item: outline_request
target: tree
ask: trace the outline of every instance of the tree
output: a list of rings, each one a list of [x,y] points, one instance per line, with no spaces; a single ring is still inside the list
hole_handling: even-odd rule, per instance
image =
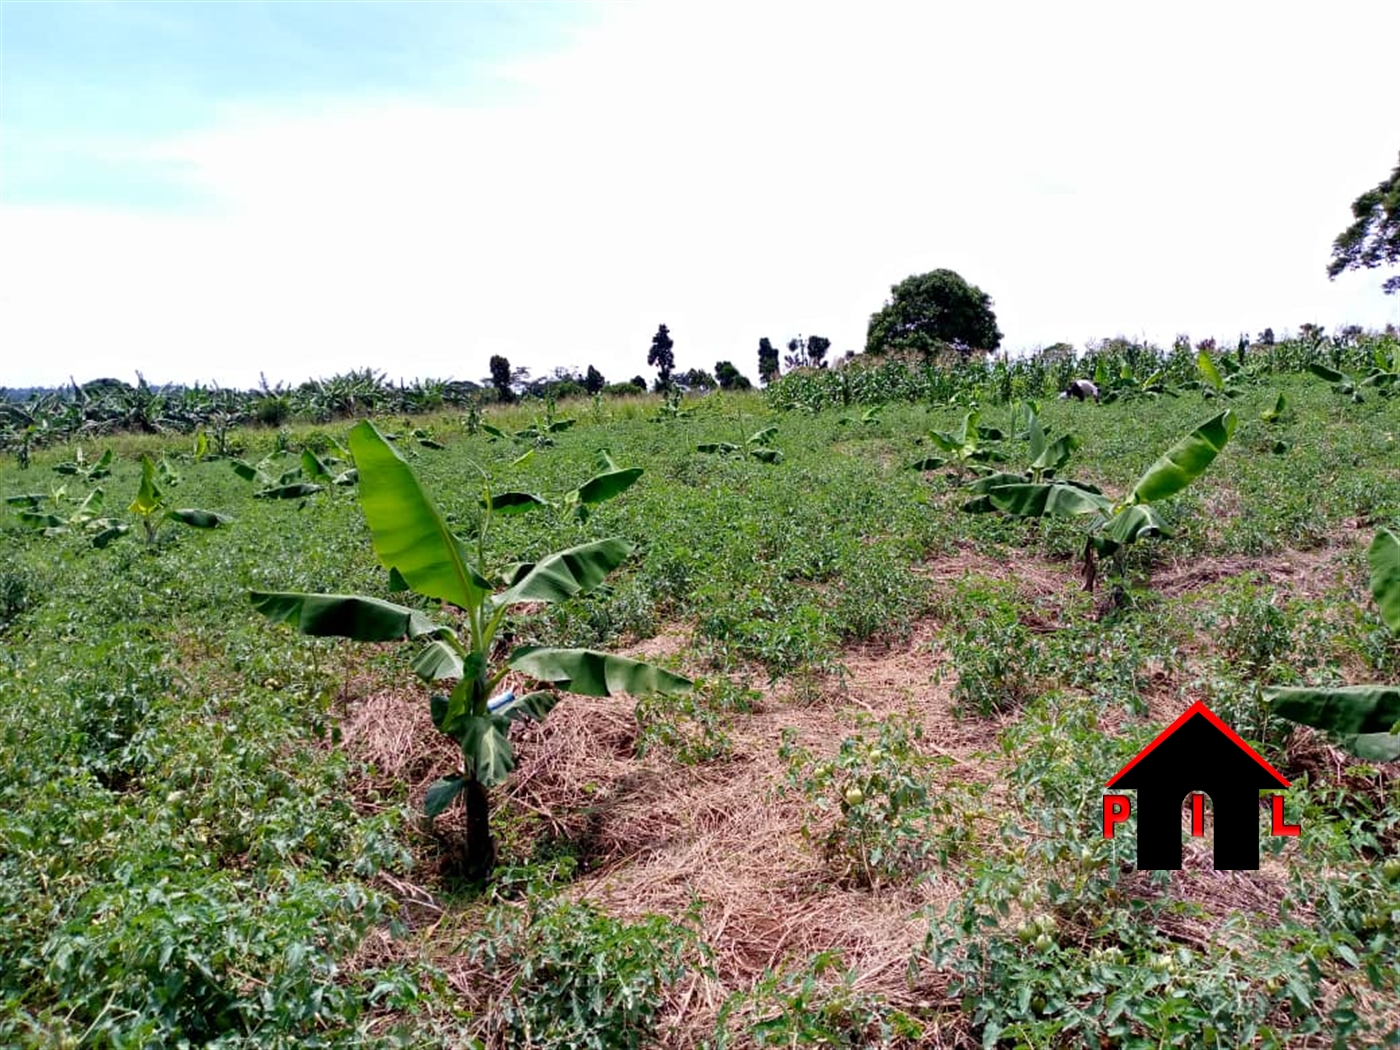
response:
[[[674,368],[675,360],[672,341],[666,325],[662,323],[653,338],[647,361],[649,365],[657,368],[658,375],[656,385],[657,392],[669,389],[671,374]]]
[[[693,368],[677,376],[678,384],[688,390],[712,390],[718,385],[715,377],[704,370]]]
[[[760,382],[766,385],[776,379],[779,373],[779,357],[777,349],[771,345],[770,341],[766,336],[760,339],[758,351],[758,366]]]
[[[866,351],[876,355],[896,351],[915,351],[930,360],[946,347],[953,348],[964,361],[976,351],[991,351],[999,347],[1003,335],[997,328],[990,296],[951,270],[942,269],[911,276],[891,288],[892,297],[869,321]]]
[[[628,383],[637,388],[638,393],[646,393],[648,385],[646,379],[640,375],[635,375]]]
[[[490,359],[490,380],[496,391],[499,401],[507,403],[514,399],[511,388],[512,371],[508,359],[500,355],[493,355]]]
[[[1333,279],[1344,271],[1352,269],[1368,269],[1400,263],[1400,162],[1388,179],[1356,198],[1351,207],[1355,222],[1336,238],[1333,247],[1333,257],[1327,268],[1329,279]],[[1400,274],[1389,278],[1381,285],[1385,295],[1400,292]]]
[[[714,373],[717,382],[722,390],[733,390],[738,391],[752,389],[752,383],[746,376],[742,375],[729,360],[716,362]]]
[[[595,395],[601,392],[606,384],[605,378],[591,363],[588,367],[583,383],[585,390],[591,395]]]
[[[812,366],[819,368],[825,367],[825,358],[831,346],[831,340],[820,336],[809,336],[806,342],[807,356]]]

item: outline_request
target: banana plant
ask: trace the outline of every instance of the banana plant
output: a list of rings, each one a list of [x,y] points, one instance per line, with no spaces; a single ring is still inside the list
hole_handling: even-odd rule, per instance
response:
[[[95,487],[78,506],[65,515],[60,509],[64,501],[65,488],[61,488],[51,497],[44,494],[34,494],[10,498],[7,502],[20,508],[17,513],[21,522],[30,528],[42,530],[44,537],[54,537],[77,531],[91,536],[94,546],[104,547],[113,539],[129,530],[129,526],[110,517],[103,516],[102,511],[105,495],[102,487]],[[55,510],[44,510],[44,503],[51,500]]]
[[[484,880],[494,865],[495,847],[490,828],[489,790],[505,781],[515,764],[508,732],[511,723],[523,719],[543,720],[558,702],[560,692],[594,696],[684,691],[690,680],[649,664],[594,650],[522,646],[497,661],[493,649],[511,608],[522,603],[560,602],[594,589],[634,551],[631,543],[616,537],[592,541],[493,574],[487,564],[486,537],[494,499],[483,481],[484,517],[476,532],[474,553],[454,533],[403,457],[370,422],[360,422],[350,432],[350,447],[360,473],[359,496],[377,559],[389,573],[393,591],[409,590],[437,604],[440,614],[455,608],[457,626],[421,610],[368,596],[251,591],[252,606],[274,621],[289,623],[306,635],[342,637],[365,642],[412,640],[423,644],[412,665],[416,674],[436,690],[428,699],[434,727],[459,745],[462,766],[435,782],[426,794],[425,813],[430,822],[461,797],[467,817],[466,876]],[[492,694],[511,670],[545,686],[528,692]]]
[[[530,492],[516,491],[491,494],[480,502],[483,508],[495,513],[516,514],[544,508],[582,523],[590,516],[592,507],[615,497],[633,485],[643,473],[642,468],[620,468],[613,460],[608,449],[600,449],[597,460],[597,473],[582,484],[552,500]]]
[[[910,464],[909,469],[932,471],[951,464],[960,474],[974,464],[983,464],[991,462],[1004,462],[1007,458],[1005,454],[994,448],[983,445],[983,441],[1000,441],[1004,436],[999,429],[978,425],[979,411],[974,409],[964,415],[957,430],[950,432],[931,430],[928,436],[933,445],[947,455],[924,457]]]
[[[869,406],[859,417],[853,416],[844,416],[838,420],[838,425],[844,426],[849,425],[874,426],[881,423],[881,414],[884,407],[883,403]]]
[[[1091,518],[1084,550],[1084,589],[1093,592],[1096,576],[1096,559],[1112,556],[1119,576],[1126,548],[1142,539],[1172,535],[1158,512],[1159,503],[1181,492],[1206,471],[1229,440],[1237,424],[1237,416],[1228,409],[1205,422],[1176,443],[1145,472],[1125,498],[1115,501],[1096,487],[1071,480],[1027,481],[1019,475],[999,473],[977,480],[968,487],[975,497],[962,506],[965,511],[976,513],[999,511],[1016,517],[1085,516]]]
[[[127,510],[137,516],[142,525],[148,549],[156,547],[161,524],[165,521],[175,521],[195,528],[212,529],[232,523],[232,519],[217,512],[190,508],[170,508],[167,497],[157,478],[159,472],[167,484],[173,484],[179,479],[162,459],[160,469],[148,454],[142,456],[142,477],[137,495]],[[94,545],[103,546],[126,530],[122,529],[113,535],[101,534],[94,539]]]
[[[355,484],[357,476],[354,468],[336,473],[332,472],[330,462],[325,461],[308,449],[302,451],[298,464],[286,470],[280,468],[275,454],[265,457],[256,464],[250,464],[241,459],[230,460],[230,466],[238,476],[258,486],[253,495],[257,499],[293,499],[304,498],[322,491],[327,484],[342,486]]]
[[[1334,734],[1349,751],[1366,761],[1400,761],[1400,685],[1354,685],[1339,687],[1268,687],[1264,695],[1276,714],[1295,722],[1319,728]],[[1389,630],[1400,638],[1400,540],[1390,529],[1380,529],[1368,549],[1371,593]]]
[[[1201,388],[1207,400],[1217,396],[1229,399],[1237,398],[1243,391],[1249,379],[1254,378],[1236,362],[1228,357],[1222,357],[1218,368],[1209,351],[1203,349],[1198,353],[1197,367],[1202,377]]]
[[[110,476],[113,453],[109,447],[96,462],[90,463],[86,460],[82,447],[77,447],[73,460],[55,465],[52,469],[62,475],[78,477],[89,483],[93,483],[103,478]]]
[[[1365,375],[1355,375],[1315,362],[1308,363],[1309,370],[1315,375],[1336,387],[1337,392],[1350,397],[1355,404],[1365,401],[1361,391],[1365,388],[1372,388],[1382,397],[1389,397],[1400,380],[1400,346],[1389,348],[1380,345],[1374,349],[1371,366]]]
[[[718,442],[702,443],[696,446],[698,452],[706,454],[750,456],[764,463],[775,464],[783,461],[783,453],[771,445],[778,432],[777,426],[769,426],[761,429],[748,437],[742,445],[726,442]]]

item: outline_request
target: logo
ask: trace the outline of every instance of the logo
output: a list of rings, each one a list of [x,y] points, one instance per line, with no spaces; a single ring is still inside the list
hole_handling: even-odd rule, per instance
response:
[[[1141,870],[1179,870],[1182,865],[1181,813],[1183,800],[1191,795],[1193,836],[1203,835],[1205,796],[1211,799],[1214,825],[1213,857],[1215,870],[1255,870],[1259,868],[1260,845],[1259,792],[1287,788],[1290,783],[1201,702],[1196,702],[1106,783],[1109,788],[1137,790],[1137,868]],[[1128,821],[1132,811],[1131,799],[1125,794],[1105,794],[1103,801],[1103,834],[1113,839],[1116,825]],[[1273,836],[1298,836],[1301,828],[1284,822],[1283,795],[1271,796]]]

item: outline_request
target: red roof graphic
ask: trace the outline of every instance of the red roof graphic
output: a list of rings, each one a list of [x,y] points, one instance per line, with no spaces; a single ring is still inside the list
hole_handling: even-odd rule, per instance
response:
[[[1197,715],[1203,716],[1209,723],[1222,732],[1242,751],[1284,788],[1290,787],[1290,782],[1280,774],[1201,701],[1196,701],[1135,757],[1107,782],[1107,787],[1112,787],[1121,778],[1179,729],[1184,724]]]

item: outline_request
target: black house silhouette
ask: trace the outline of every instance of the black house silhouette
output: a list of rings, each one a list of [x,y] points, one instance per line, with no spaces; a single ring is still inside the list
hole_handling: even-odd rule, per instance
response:
[[[1203,792],[1211,798],[1214,817],[1213,859],[1216,870],[1251,870],[1259,867],[1260,812],[1259,790],[1288,788],[1288,782],[1199,700],[1190,707],[1108,782],[1109,787],[1137,789],[1137,867],[1141,870],[1179,870],[1182,863],[1181,821],[1183,800],[1191,792]]]

